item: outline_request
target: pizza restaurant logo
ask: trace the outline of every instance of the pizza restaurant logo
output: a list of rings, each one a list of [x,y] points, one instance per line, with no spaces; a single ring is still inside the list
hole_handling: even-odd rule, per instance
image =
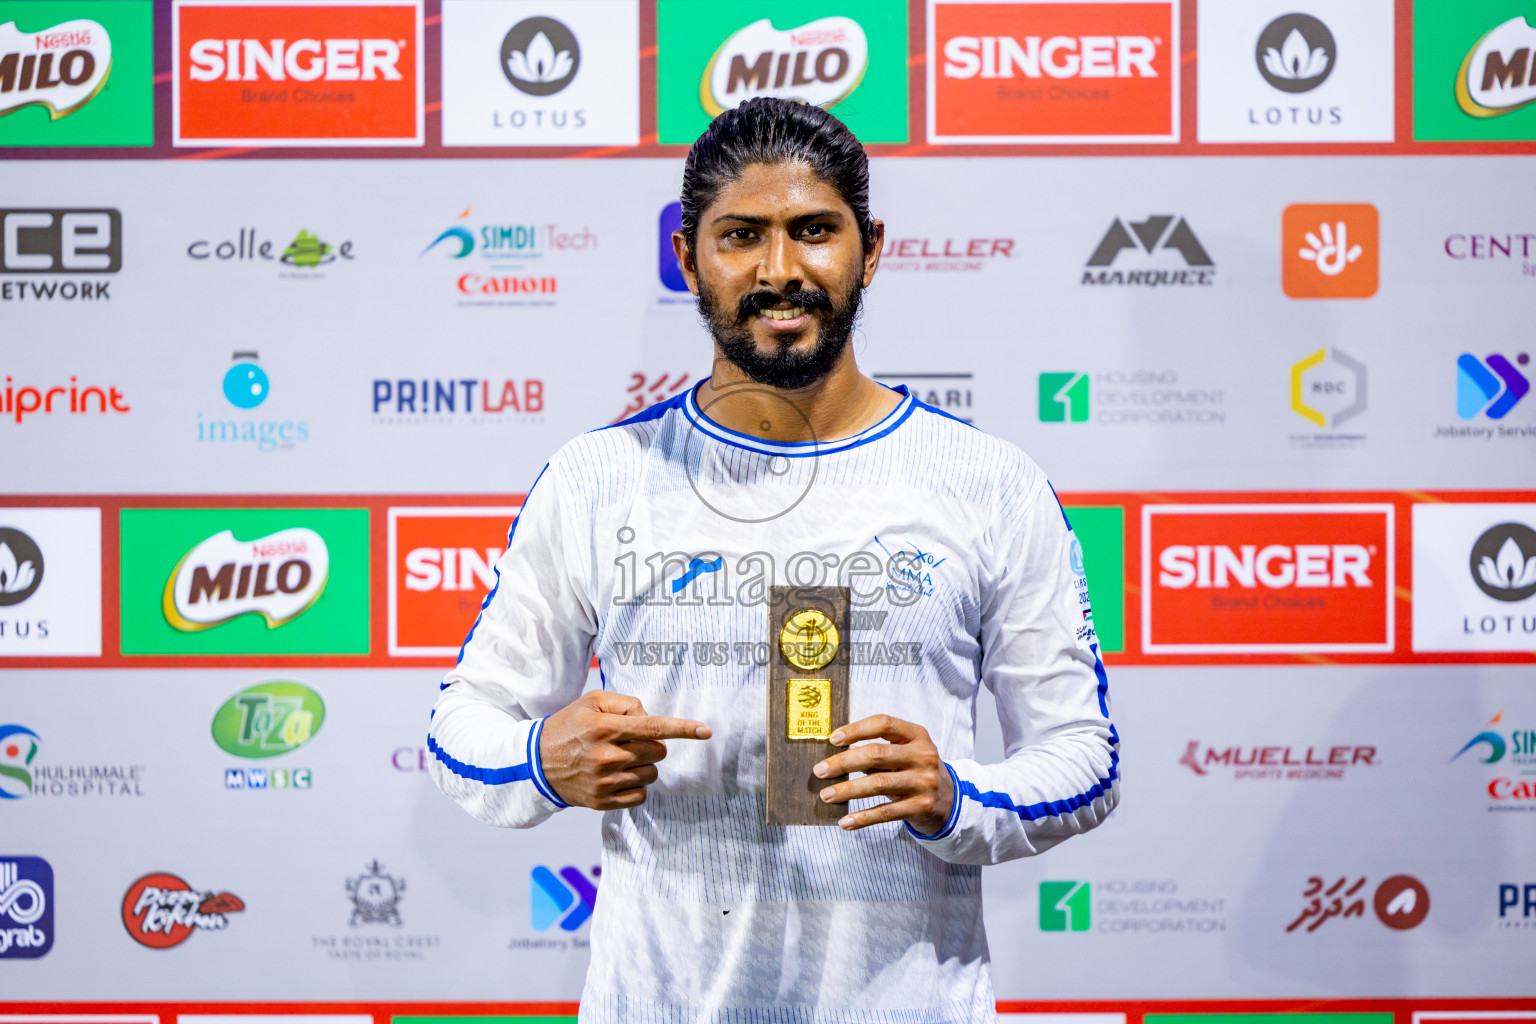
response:
[[[139,878],[126,890],[121,907],[122,921],[130,937],[142,945],[156,949],[167,949],[184,943],[195,931],[224,931],[230,924],[230,915],[246,910],[243,901],[232,893],[197,890],[178,876],[163,872],[155,872]]]
[[[0,280],[0,302],[110,301],[110,281],[78,279],[77,275],[117,274],[122,268],[122,217],[117,209],[0,209],[0,275],[61,275],[63,280]]]
[[[319,532],[297,526],[249,541],[238,540],[232,530],[224,530],[195,545],[175,567],[165,585],[161,606],[166,619],[175,629],[187,632],[203,631],[248,613],[263,617],[269,630],[277,628],[298,617],[318,600],[329,578],[329,551]]]
[[[869,44],[862,26],[852,18],[830,15],[790,29],[776,29],[770,19],[763,18],[732,33],[706,65],[699,86],[700,103],[712,118],[756,96],[777,96],[831,109],[859,86],[869,65]]]
[[[1504,723],[1504,714],[1502,710],[1494,716],[1451,757],[1452,764],[1464,758],[1490,766],[1493,774],[1485,786],[1490,811],[1536,811],[1536,729],[1511,728]]]
[[[1394,648],[1394,508],[1390,505],[1233,505],[1143,506],[1142,643],[1147,654],[1391,652]]]
[[[1167,2],[1022,2],[978,4],[949,0],[933,0],[930,6],[928,81],[931,138],[938,143],[1178,141],[1178,5]]]
[[[1346,875],[1335,880],[1322,876],[1311,876],[1302,893],[1304,904],[1300,914],[1285,927],[1286,933],[1310,934],[1334,919],[1366,918],[1367,900],[1374,916],[1383,925],[1395,931],[1411,930],[1422,924],[1430,911],[1430,895],[1425,885],[1412,875],[1401,874],[1389,877],[1371,890],[1365,875],[1352,879]]]
[[[420,0],[387,0],[350,4],[308,0],[260,6],[241,6],[222,0],[177,0],[173,13],[173,136],[175,145],[373,146],[422,145],[424,138],[422,11]]]
[[[1214,262],[1184,217],[1158,213],[1140,221],[1114,220],[1089,257],[1080,283],[1085,286],[1181,287],[1214,285],[1216,274]],[[1124,264],[1119,258],[1130,250]]]
[[[1300,746],[1213,746],[1191,739],[1178,762],[1197,776],[1229,775],[1236,780],[1297,781],[1341,780],[1352,769],[1377,765],[1377,747],[1364,745]]]
[[[111,39],[103,25],[89,19],[74,19],[37,31],[21,32],[14,21],[0,25],[0,117],[33,103],[44,107],[53,121],[77,111],[96,96],[105,84],[111,67]]]
[[[1536,62],[1532,59],[1536,44],[1536,29],[1521,15],[1503,22],[1481,37],[1467,53],[1457,74],[1455,90],[1457,104],[1464,113],[1477,118],[1501,117],[1536,102]]]
[[[388,511],[389,607],[389,639],[391,656],[456,656],[484,601],[497,582],[495,566],[507,544],[510,529],[519,507],[395,507]]]

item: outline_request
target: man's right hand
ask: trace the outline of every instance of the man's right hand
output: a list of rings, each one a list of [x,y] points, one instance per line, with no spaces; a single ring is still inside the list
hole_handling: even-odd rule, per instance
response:
[[[606,691],[590,691],[546,719],[540,738],[539,754],[545,779],[565,803],[602,810],[626,808],[642,805],[646,798],[645,787],[658,779],[656,764],[667,755],[666,738],[709,739],[710,727],[698,721],[647,715],[638,698]]]

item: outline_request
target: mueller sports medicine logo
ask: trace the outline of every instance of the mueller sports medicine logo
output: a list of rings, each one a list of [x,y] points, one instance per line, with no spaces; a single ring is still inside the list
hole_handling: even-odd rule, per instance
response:
[[[46,108],[52,121],[64,117],[88,103],[105,85],[111,66],[111,39],[105,27],[90,19],[74,19],[36,31],[21,32],[14,21],[0,25],[0,117],[33,103]]]
[[[928,82],[931,138],[940,143],[1177,141],[1177,5],[1161,0],[1149,2],[1022,2],[977,4],[951,0],[935,0],[930,4]]]
[[[1169,286],[1209,286],[1214,284],[1216,273],[1214,262],[1184,217],[1162,213],[1137,221],[1114,220],[1088,259],[1081,281],[1081,285],[1158,287]],[[1119,262],[1120,256],[1128,251],[1129,269]]]
[[[1392,505],[1148,505],[1143,508],[1142,642],[1145,653],[1273,653],[1390,652],[1393,648],[1394,574]]]
[[[1479,39],[1468,52],[1457,74],[1455,88],[1457,104],[1464,113],[1477,118],[1492,118],[1508,114],[1536,101],[1536,30],[1522,14],[1500,24]]]
[[[1191,739],[1178,762],[1198,776],[1229,775],[1235,780],[1298,781],[1342,780],[1350,770],[1361,767],[1374,767],[1377,763],[1377,747],[1364,745],[1250,746],[1211,746]]]
[[[233,893],[195,890],[179,876],[157,871],[139,878],[126,890],[121,907],[121,917],[129,936],[142,945],[156,949],[165,949],[181,944],[196,931],[221,931],[229,926],[229,915],[245,910],[244,902]]]
[[[278,627],[299,616],[319,599],[329,577],[329,552],[319,533],[306,528],[290,528],[250,541],[238,540],[230,529],[222,531],[197,544],[176,566],[165,586],[162,605],[166,620],[178,630],[190,632],[207,629],[244,614],[261,614],[270,629]]]
[[[0,856],[0,959],[34,959],[44,956],[52,947],[54,940],[54,881],[52,867],[47,861],[35,856]]]
[[[505,549],[510,528],[519,507],[427,507],[412,508],[396,507],[388,511],[389,611],[389,642],[391,656],[456,656],[487,594],[496,585],[495,564]]]
[[[829,16],[789,29],[776,29],[767,17],[744,27],[729,35],[705,67],[699,88],[700,103],[712,118],[756,96],[779,96],[829,108],[844,100],[861,82],[869,65],[869,45],[863,27],[851,17]]]
[[[327,3],[322,0],[285,0],[257,5],[231,3],[226,0],[177,0],[173,13],[173,142],[180,146],[263,144],[288,146],[421,145],[423,141],[423,94],[422,13],[420,0],[376,0],[370,3]]]
[[[0,301],[110,300],[110,281],[78,281],[73,275],[116,274],[122,267],[122,216],[117,209],[0,209],[0,274],[71,275],[60,281],[0,281]]]

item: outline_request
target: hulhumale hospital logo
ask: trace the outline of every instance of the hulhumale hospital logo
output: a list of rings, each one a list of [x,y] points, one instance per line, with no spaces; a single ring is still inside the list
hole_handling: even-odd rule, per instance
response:
[[[34,791],[33,764],[39,749],[41,738],[33,730],[18,724],[0,724],[0,799],[12,800],[31,795]]]

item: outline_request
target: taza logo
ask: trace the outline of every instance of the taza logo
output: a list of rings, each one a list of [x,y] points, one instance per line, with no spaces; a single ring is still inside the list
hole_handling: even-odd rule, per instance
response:
[[[103,25],[88,19],[75,19],[35,32],[21,32],[14,21],[0,25],[0,117],[31,103],[47,107],[52,121],[64,117],[88,103],[103,87],[111,67],[111,40]]]
[[[19,530],[8,527],[0,527],[0,607],[16,605],[30,598],[42,583],[44,569],[44,562],[41,550],[29,535]]]
[[[1337,52],[1334,37],[1326,24],[1311,15],[1292,13],[1275,19],[1262,32],[1257,43],[1255,57],[1260,73],[1271,86],[1288,93],[1301,93],[1311,91],[1323,83],[1333,71]]]
[[[283,530],[252,541],[239,541],[231,530],[224,530],[199,543],[179,561],[166,584],[161,604],[167,621],[177,629],[190,632],[207,629],[244,614],[261,614],[269,628],[276,628],[298,617],[320,597],[329,576],[329,555],[324,539],[314,530],[300,527]]]
[[[135,941],[150,948],[163,949],[179,945],[195,931],[218,931],[228,927],[228,915],[245,910],[243,900],[231,893],[194,890],[186,881],[172,874],[157,872],[142,876],[128,888],[122,901],[121,914],[125,929]]]
[[[286,754],[307,744],[319,730],[325,718],[325,706],[320,696],[308,686],[294,682],[279,681],[253,685],[231,696],[216,712],[211,725],[212,736],[217,745],[229,754],[243,758],[260,759]]]
[[[700,102],[712,118],[754,96],[778,96],[830,108],[844,99],[859,85],[869,64],[869,46],[863,27],[852,18],[831,15],[791,29],[777,30],[767,17],[738,30],[726,39],[705,67],[700,84]]]
[[[1467,54],[1458,72],[1455,85],[1457,103],[1463,112],[1476,118],[1490,118],[1504,115],[1536,102],[1536,62],[1532,58],[1536,43],[1536,29],[1521,15],[1500,24],[1478,40]]]
[[[34,780],[30,769],[38,751],[40,738],[34,731],[17,724],[2,724],[0,728],[0,799],[16,799],[32,794],[34,787]]]
[[[1524,523],[1506,522],[1492,527],[1483,533],[1473,545],[1470,557],[1473,579],[1482,592],[1499,601],[1510,602],[1522,601],[1536,594],[1536,531]]]
[[[509,30],[501,44],[502,70],[511,84],[523,93],[535,96],[548,96],[559,92],[570,84],[579,70],[581,59],[579,43],[568,27],[558,20],[547,17],[535,17],[521,20]]]
[[[53,870],[47,861],[35,856],[0,857],[0,959],[35,959],[44,955],[52,948],[54,937],[53,892]]]

